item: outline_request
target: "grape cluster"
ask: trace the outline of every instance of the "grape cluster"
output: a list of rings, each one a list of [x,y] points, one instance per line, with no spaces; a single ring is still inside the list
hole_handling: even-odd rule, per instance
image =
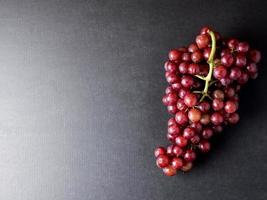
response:
[[[172,116],[168,121],[167,139],[172,143],[166,148],[162,147],[156,148],[154,153],[156,158],[156,163],[158,167],[163,169],[164,174],[168,176],[172,176],[176,174],[178,170],[187,171],[191,170],[193,163],[197,156],[198,152],[205,153],[209,152],[211,147],[210,140],[216,133],[222,132],[225,126],[235,124],[239,121],[239,114],[237,113],[239,102],[239,98],[238,94],[242,86],[250,79],[256,79],[258,75],[258,69],[257,64],[261,58],[261,54],[257,49],[252,49],[247,42],[243,42],[233,38],[229,39],[225,39],[218,33],[207,27],[203,27],[200,32],[195,38],[195,42],[186,47],[171,50],[168,55],[168,60],[164,66],[166,72],[165,76],[168,83],[162,102],[166,106],[168,111]]]

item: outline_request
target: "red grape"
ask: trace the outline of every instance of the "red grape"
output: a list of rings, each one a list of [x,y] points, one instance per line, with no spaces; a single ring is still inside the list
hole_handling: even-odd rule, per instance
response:
[[[249,42],[241,42],[235,38],[226,39],[220,34],[207,27],[203,27],[192,43],[186,47],[176,48],[170,51],[168,55],[168,60],[164,63],[165,75],[168,85],[165,90],[165,94],[162,99],[163,104],[167,107],[167,111],[174,116],[168,119],[167,138],[171,144],[165,148],[160,146],[154,150],[157,166],[162,169],[164,174],[168,176],[173,176],[180,170],[186,172],[191,170],[198,152],[206,153],[210,151],[211,147],[211,138],[221,132],[226,126],[237,124],[240,118],[238,113],[239,99],[239,93],[244,84],[248,82],[248,80],[257,78],[259,71],[258,65],[261,59],[261,52],[255,49],[251,48]]]

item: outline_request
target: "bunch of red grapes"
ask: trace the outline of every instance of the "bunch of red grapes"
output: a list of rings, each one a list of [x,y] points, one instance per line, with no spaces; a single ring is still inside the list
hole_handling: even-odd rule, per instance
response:
[[[165,76],[169,86],[166,88],[165,95],[162,100],[168,111],[172,116],[168,121],[168,125],[167,138],[171,144],[167,148],[161,147],[156,148],[154,153],[156,158],[156,163],[158,167],[163,169],[164,174],[168,176],[173,176],[180,170],[185,172],[191,170],[198,153],[205,153],[209,152],[211,147],[210,140],[216,133],[222,132],[225,126],[236,124],[239,120],[239,114],[237,113],[239,102],[239,98],[238,94],[242,86],[250,79],[256,79],[258,75],[258,69],[257,64],[261,58],[261,54],[257,49],[252,49],[248,43],[233,38],[229,39],[225,39],[218,33],[205,26],[196,37],[195,42],[186,47],[171,50],[168,55],[168,60],[164,66],[166,71]]]

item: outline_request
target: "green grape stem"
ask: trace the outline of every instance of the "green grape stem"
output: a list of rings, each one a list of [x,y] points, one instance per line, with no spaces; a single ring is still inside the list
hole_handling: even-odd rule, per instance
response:
[[[216,48],[216,40],[214,32],[210,31],[208,32],[211,37],[212,47],[211,45],[211,50],[209,58],[207,62],[209,65],[209,71],[207,76],[205,77],[198,75],[195,76],[200,79],[205,81],[205,86],[202,92],[202,96],[200,100],[201,101],[203,101],[205,97],[209,97],[208,91],[210,84],[209,84],[212,80],[213,70],[215,66],[214,59]]]

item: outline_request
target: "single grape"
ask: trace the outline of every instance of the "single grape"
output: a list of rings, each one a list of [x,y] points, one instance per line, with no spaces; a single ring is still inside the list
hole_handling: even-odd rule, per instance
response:
[[[176,123],[168,127],[168,133],[173,134],[179,134],[180,132],[180,128]]]
[[[206,26],[205,26],[201,28],[200,34],[208,34],[208,33],[210,29],[210,27]]]
[[[176,170],[173,166],[169,165],[171,166],[167,166],[163,168],[163,173],[167,176],[174,176],[176,174]]]
[[[185,104],[183,99],[178,99],[177,103],[177,107],[179,109],[177,110],[184,111],[188,108]]]
[[[202,61],[203,57],[203,55],[201,51],[199,50],[195,51],[195,52],[191,54],[191,59],[194,63],[198,63]]]
[[[178,135],[176,134],[171,133],[167,133],[166,138],[167,136],[167,139],[171,142],[175,142],[175,140]]]
[[[194,135],[195,137],[195,130],[192,128],[188,127],[184,129],[183,133],[183,137],[186,139],[191,139]]]
[[[171,144],[173,145],[169,145],[166,149],[166,154],[170,157],[175,156],[173,152],[173,149],[175,145]]]
[[[192,77],[187,75],[184,75],[181,79],[181,83],[183,87],[188,88],[189,88],[193,85],[194,81]]]
[[[167,99],[167,95],[165,95],[164,97],[163,95],[162,102],[165,106],[168,106],[169,103]]]
[[[156,160],[156,163],[159,168],[163,168],[169,165],[170,161],[169,157],[167,155],[161,154],[163,155],[159,155]]]
[[[195,41],[198,47],[198,48],[202,49],[208,47],[208,46],[210,42],[210,37],[206,34],[202,34],[197,36]]]
[[[176,72],[178,68],[176,64],[173,62],[168,62],[167,66],[166,67],[166,71],[171,72],[171,73]]]
[[[210,109],[210,104],[207,102],[201,102],[201,104],[200,102],[198,106],[197,106],[200,111],[204,113],[208,112]]]
[[[173,158],[171,164],[174,169],[178,170],[182,168],[183,164],[183,160],[180,158]]]
[[[223,127],[220,125],[216,126],[213,126],[212,128],[215,133],[219,133],[223,131]]]
[[[175,118],[176,122],[181,125],[186,125],[188,122],[188,117],[186,113],[182,111],[180,111],[176,113]]]
[[[203,128],[202,136],[204,139],[208,139],[213,136],[213,130],[210,128],[205,128],[204,130]]]
[[[249,44],[246,42],[240,42],[239,44],[238,42],[237,49],[238,52],[246,53],[249,49]]]
[[[252,73],[254,74],[250,74],[250,78],[252,79],[256,79],[258,77],[258,73]]]
[[[208,75],[209,70],[209,66],[205,64],[198,65],[200,66],[200,71],[199,75],[206,76]]]
[[[254,63],[249,63],[247,66],[247,68],[248,72],[253,74],[258,72],[258,69],[256,64]]]
[[[203,56],[205,60],[208,60],[210,56],[211,48],[208,47],[204,49],[203,52]]]
[[[182,52],[175,49],[174,49],[170,51],[168,57],[169,55],[169,60],[172,61],[177,61],[181,60],[182,56]]]
[[[198,146],[201,152],[206,153],[209,151],[210,151],[210,142],[209,142],[206,140],[202,140],[201,142],[200,140],[199,146]]]
[[[187,139],[182,136],[177,136],[175,140],[176,144],[180,147],[185,147],[187,145],[188,141]]]
[[[222,124],[223,120],[223,118],[222,114],[218,113],[220,112],[216,112],[212,114],[210,118],[211,122],[215,125],[218,125]]]
[[[197,51],[198,49],[199,51],[197,44],[193,43],[189,45],[188,50],[188,51],[192,53]]]
[[[167,61],[164,63],[164,67],[165,71],[168,71],[167,66],[169,63],[170,62],[172,61]]]
[[[178,109],[176,105],[168,105],[167,107],[168,113],[173,115],[177,113],[178,111]]]
[[[224,108],[227,113],[233,113],[237,110],[237,106],[235,102],[231,101],[227,101],[225,104],[225,107]]]
[[[171,117],[168,121],[168,127],[173,125],[177,125],[177,124],[174,117]]]
[[[222,57],[227,54],[232,54],[232,53],[231,49],[227,49],[229,48],[225,49],[222,49],[221,53],[220,54],[221,58]]]
[[[190,127],[194,128],[197,133],[200,133],[202,130],[202,124],[199,122],[194,122],[190,124]]]
[[[221,60],[221,64],[227,67],[230,67],[234,62],[234,57],[229,53],[230,54],[226,54],[222,56]]]
[[[249,79],[249,75],[245,72],[243,72],[239,78],[238,81],[239,84],[245,84]]]
[[[177,103],[178,97],[176,93],[169,93],[169,95],[168,93],[166,97],[169,104],[169,105],[173,105]]]
[[[194,75],[199,74],[200,70],[200,69],[199,65],[195,63],[192,63],[188,65],[188,67],[187,72],[192,75]]]
[[[249,58],[252,62],[257,63],[261,60],[261,55],[260,51],[253,49],[254,50],[250,50],[248,54],[249,56]]]
[[[224,103],[223,100],[215,98],[214,100],[213,98],[212,105],[212,106],[215,111],[219,111],[220,110],[224,107]]]
[[[222,65],[215,67],[214,71],[213,72],[213,76],[217,79],[219,80],[226,77],[227,73],[226,67]]]
[[[232,67],[229,75],[229,78],[233,80],[237,80],[241,75],[242,73],[240,69],[241,68],[235,67],[233,69]]]
[[[196,122],[200,121],[201,117],[201,112],[197,109],[190,109],[188,113],[188,119],[192,122]]]
[[[213,98],[220,99],[222,99],[223,101],[224,97],[224,92],[222,90],[218,89],[212,92],[214,93],[212,94]]]
[[[196,153],[192,150],[190,149],[185,152],[184,157],[185,161],[190,162],[194,161],[196,158]]]
[[[186,52],[182,54],[182,60],[186,62],[190,62],[191,60],[191,54],[187,52]]]
[[[223,86],[229,86],[232,82],[232,80],[228,77],[224,77],[226,78],[222,78],[220,81]]]
[[[187,172],[191,170],[193,166],[192,162],[187,162],[185,163],[184,163],[183,167],[181,169],[182,171]]]
[[[181,83],[179,82],[175,82],[177,83],[173,83],[171,86],[174,91],[179,91],[182,87]]]
[[[208,125],[210,122],[210,115],[208,114],[204,114],[202,115],[200,120],[201,124],[206,125]]]
[[[196,136],[193,136],[190,140],[192,144],[198,144],[200,141],[200,137],[198,135],[194,135]]]
[[[188,63],[186,62],[181,62],[178,67],[180,73],[182,74],[186,74],[188,70]]]
[[[185,95],[184,98],[184,102],[186,106],[190,107],[194,107],[197,103],[197,96],[195,94],[189,93]]]
[[[166,72],[165,77],[166,75],[166,79],[169,84],[174,84],[172,83],[179,82],[180,81],[179,77],[175,74],[174,73]]]
[[[182,148],[177,145],[175,145],[172,150],[173,153],[176,157],[180,157],[178,156],[182,155],[183,151]]]
[[[165,90],[165,94],[173,93],[174,91],[172,87],[170,86],[168,86]]]
[[[238,113],[234,113],[230,114],[230,115],[228,119],[228,121],[230,124],[234,124],[238,123],[239,119],[239,117]]]
[[[154,152],[155,157],[158,157],[160,155],[165,155],[166,153],[166,149],[163,147],[157,147]]]
[[[239,41],[235,39],[230,39],[227,43],[228,47],[233,50],[235,50],[237,47],[239,43]]]
[[[225,89],[225,94],[227,98],[230,98],[234,97],[235,93],[235,89],[231,87],[229,87]]]
[[[241,68],[245,66],[247,62],[246,57],[243,53],[238,53],[236,56],[236,60],[235,64],[237,67],[241,67]]]
[[[178,96],[182,99],[184,99],[185,95],[190,92],[189,89],[185,88],[181,88],[178,93]]]

